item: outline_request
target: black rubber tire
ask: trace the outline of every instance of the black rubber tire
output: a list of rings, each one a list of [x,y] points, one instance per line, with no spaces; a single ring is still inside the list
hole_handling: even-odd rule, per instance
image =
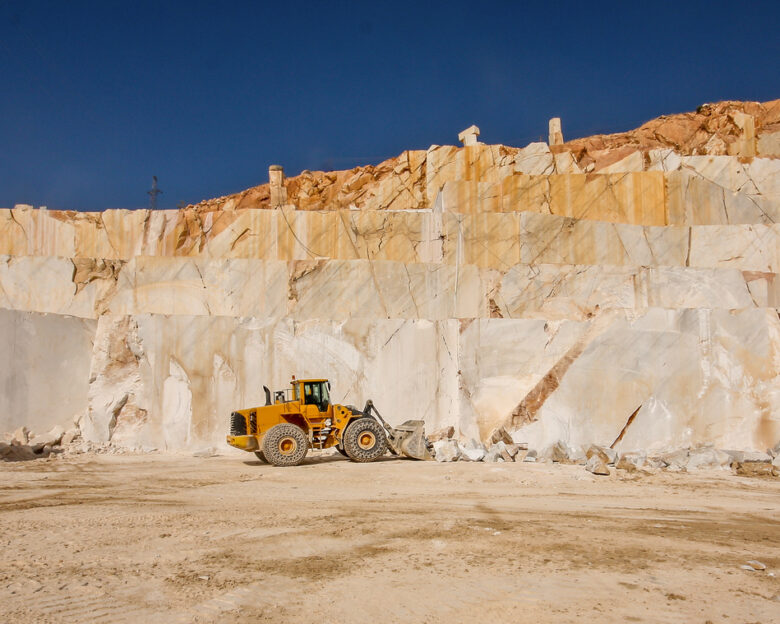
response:
[[[259,460],[263,463],[267,464],[269,463],[263,452],[264,451],[256,451],[254,453],[258,459]]]
[[[262,452],[269,463],[275,466],[292,466],[299,465],[304,459],[308,451],[309,444],[306,435],[300,427],[289,423],[284,423],[273,426],[264,437],[262,444]],[[291,448],[287,450],[282,449],[285,443],[290,444]]]
[[[339,453],[343,456],[349,458],[349,457],[344,449],[341,445],[337,445],[336,447]]]
[[[353,421],[346,430],[343,439],[343,445],[347,456],[354,461],[362,463],[374,461],[385,454],[388,448],[387,441],[383,427],[375,419],[368,417],[363,417]],[[367,434],[373,437],[373,443],[367,448],[365,444],[361,444],[361,439]]]

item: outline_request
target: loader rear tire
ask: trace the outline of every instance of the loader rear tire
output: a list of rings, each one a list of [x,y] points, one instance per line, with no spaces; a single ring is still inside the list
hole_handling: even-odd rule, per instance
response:
[[[343,456],[349,458],[349,457],[343,447],[344,446],[338,445],[336,448],[339,453]]]
[[[299,465],[307,455],[309,443],[306,435],[300,427],[289,423],[283,423],[273,426],[264,436],[262,444],[262,452],[269,463],[275,466],[292,466]]]
[[[267,464],[269,463],[267,459],[262,451],[257,451],[254,453],[259,460],[263,463]]]
[[[347,456],[355,462],[371,462],[384,455],[388,449],[387,441],[383,427],[374,418],[363,417],[353,421],[346,430],[343,439],[343,445]]]

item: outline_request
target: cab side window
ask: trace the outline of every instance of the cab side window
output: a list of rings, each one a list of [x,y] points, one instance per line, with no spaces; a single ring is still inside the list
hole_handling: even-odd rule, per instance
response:
[[[317,384],[309,383],[304,383],[304,396],[306,404],[317,404],[319,401],[319,389]]]
[[[329,394],[327,384],[329,382],[324,382],[320,384],[321,394],[321,398],[323,406],[326,409],[329,403]]]

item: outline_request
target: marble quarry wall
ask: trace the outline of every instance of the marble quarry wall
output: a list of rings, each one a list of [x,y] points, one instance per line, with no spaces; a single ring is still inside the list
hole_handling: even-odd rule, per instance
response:
[[[429,431],[453,425],[460,438],[485,439],[503,425],[516,440],[540,449],[561,440],[572,446],[616,443],[617,450],[668,450],[704,444],[733,449],[764,451],[780,438],[780,101],[764,103],[723,103],[691,113],[660,118],[632,132],[563,142],[559,123],[552,141],[519,148],[480,144],[476,126],[460,134],[464,144],[407,152],[380,165],[343,172],[305,172],[291,179],[272,166],[268,184],[176,211],[61,212],[22,206],[0,210],[0,384],[0,432],[24,425],[37,432],[78,419],[86,439],[130,447],[188,450],[223,444],[230,410],[263,402],[262,385],[284,388],[292,375],[331,378],[334,402],[360,405],[370,396],[390,422],[423,417]]]

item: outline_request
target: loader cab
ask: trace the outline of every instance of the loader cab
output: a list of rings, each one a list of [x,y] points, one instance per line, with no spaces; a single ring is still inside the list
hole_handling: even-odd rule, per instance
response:
[[[306,380],[298,382],[298,386],[303,388],[303,404],[316,406],[318,411],[321,413],[327,412],[330,405],[329,398],[329,382],[326,380]]]

